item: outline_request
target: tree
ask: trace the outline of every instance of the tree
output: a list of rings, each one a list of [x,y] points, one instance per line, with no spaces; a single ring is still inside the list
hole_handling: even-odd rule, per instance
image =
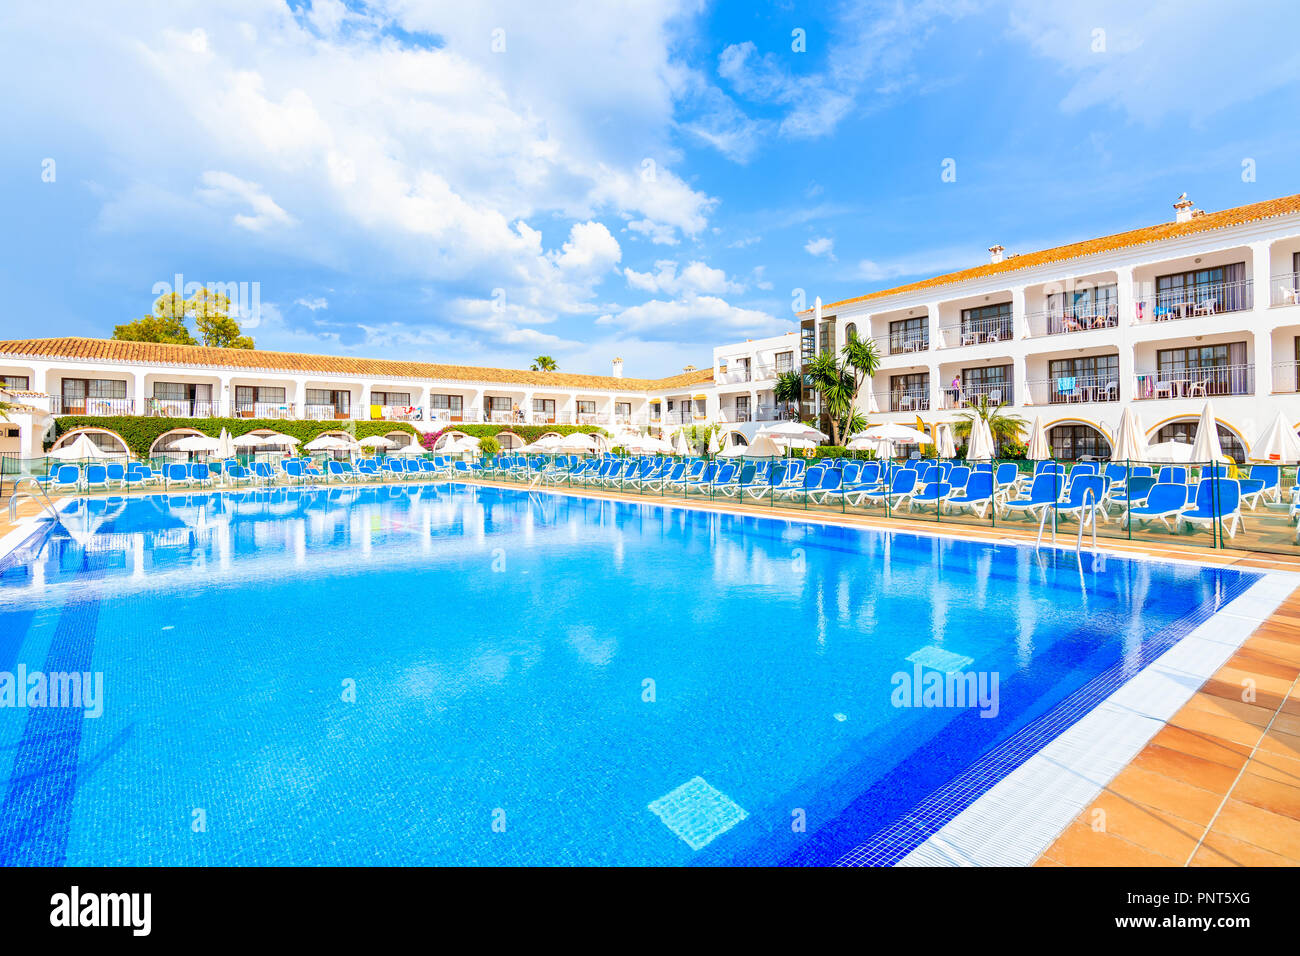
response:
[[[130,341],[188,345],[198,344],[187,328],[183,318],[158,315],[148,315],[128,323],[115,326],[112,339],[122,341]]]
[[[800,400],[802,392],[802,378],[798,372],[790,371],[779,374],[773,387],[773,396],[775,401],[788,406],[793,405],[797,406]]]
[[[991,403],[987,394],[981,394],[976,401],[968,401],[966,405],[971,411],[958,416],[958,420],[954,424],[954,435],[968,441],[975,421],[985,421],[996,443],[1001,444],[1019,439],[1027,424],[1023,417],[1001,413],[1006,403]]]
[[[115,327],[113,338],[119,340],[195,345],[200,343],[190,334],[185,319],[193,317],[203,344],[212,347],[251,349],[255,347],[253,339],[243,334],[239,325],[229,314],[231,302],[228,296],[203,288],[187,300],[179,293],[173,292],[162,295],[154,302],[152,314],[127,324]]]
[[[548,355],[543,355],[535,358],[531,367],[531,371],[541,371],[546,372],[555,371],[559,368],[555,359]]]
[[[863,385],[874,376],[878,369],[880,357],[874,340],[852,336],[841,351],[843,362],[832,352],[824,352],[817,356],[808,367],[811,386],[821,397],[823,409],[829,421],[832,445],[838,446],[844,438],[866,426],[866,420],[857,409],[856,402]]]

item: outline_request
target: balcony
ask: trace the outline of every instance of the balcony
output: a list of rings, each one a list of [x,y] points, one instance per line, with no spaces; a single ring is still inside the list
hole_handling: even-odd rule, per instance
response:
[[[1119,401],[1119,380],[1113,376],[1060,376],[1048,379],[1033,380],[1026,383],[1032,405],[1063,405],[1114,402]]]
[[[1161,372],[1139,373],[1136,378],[1135,399],[1142,400],[1185,398],[1207,398],[1213,396],[1249,395],[1254,393],[1254,368],[1251,364],[1183,368]]]
[[[234,417],[253,419],[292,419],[297,417],[293,403],[243,402],[237,402],[235,406]]]
[[[1119,325],[1118,303],[1110,303],[1109,305],[1077,307],[1039,311],[1027,314],[1030,337],[1038,337],[1067,334],[1084,331],[1113,328]]]
[[[1270,284],[1271,292],[1270,304],[1274,306],[1295,305],[1300,305],[1300,272],[1292,272],[1272,276]]]
[[[740,384],[774,379],[778,373],[774,366],[762,365],[752,365],[754,366],[730,368],[726,371],[714,372],[715,384],[721,385]]]
[[[915,334],[891,333],[887,339],[878,339],[877,344],[881,351],[890,355],[907,354],[929,351],[929,340],[928,331]]]
[[[948,410],[959,409],[978,404],[984,396],[992,404],[1014,404],[1013,386],[1011,382],[999,383],[964,384],[957,388],[946,386],[942,389],[940,396],[940,408]]]
[[[53,415],[94,416],[98,417],[132,415],[136,414],[134,399],[71,398],[53,395],[50,399],[50,410]]]
[[[781,406],[760,406],[750,409],[721,408],[716,421],[726,424],[752,422],[779,421],[796,417],[792,410]]]
[[[1292,362],[1280,363],[1273,365],[1273,379],[1272,388],[1273,392],[1288,393],[1300,392],[1300,362]]]
[[[1253,309],[1253,284],[1251,278],[1226,282],[1217,282],[1144,294],[1135,288],[1137,324],[1147,324],[1209,316]]]
[[[882,411],[899,412],[909,412],[930,410],[930,395],[928,386],[899,389],[889,392],[879,392],[875,394],[878,406]]]
[[[1013,324],[1009,316],[990,319],[966,320],[940,327],[940,348],[950,348],[1008,341],[1014,339]]]

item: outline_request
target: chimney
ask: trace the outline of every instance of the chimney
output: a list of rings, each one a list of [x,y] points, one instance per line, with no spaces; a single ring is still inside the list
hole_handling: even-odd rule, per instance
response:
[[[1001,245],[995,245],[988,248],[990,256],[990,264],[996,264],[1002,262],[1004,258],[1004,247]]]
[[[1193,209],[1194,203],[1190,200],[1186,198],[1187,193],[1183,193],[1174,204],[1174,208],[1176,213],[1176,223],[1183,223],[1188,222],[1194,217]]]
[[[697,371],[696,367],[693,365],[688,365],[684,367],[683,372],[687,373]]]
[[[612,364],[612,376],[618,378],[623,378],[623,361],[621,357],[614,357]]]

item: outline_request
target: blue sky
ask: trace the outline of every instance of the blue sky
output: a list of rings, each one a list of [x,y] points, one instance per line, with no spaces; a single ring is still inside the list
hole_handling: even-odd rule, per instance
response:
[[[1015,253],[1166,220],[1180,191],[1209,210],[1300,192],[1300,152],[1295,122],[1300,66],[1293,7],[1279,3],[1000,2],[838,3],[479,3],[148,0],[127,5],[72,2],[6,5],[0,12],[2,246],[0,338],[111,334],[112,326],[146,313],[161,282],[257,283],[259,311],[249,330],[262,348],[514,366],[551,353],[565,370],[602,372],[621,354],[629,375],[658,375],[709,362],[712,345],[792,328],[795,290],[831,301],[983,261],[994,242]],[[942,181],[944,160],[955,161],[956,181]]]

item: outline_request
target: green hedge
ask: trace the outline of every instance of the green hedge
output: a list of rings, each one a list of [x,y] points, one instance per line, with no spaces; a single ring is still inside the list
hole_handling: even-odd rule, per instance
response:
[[[403,430],[419,438],[418,432],[408,423],[377,421],[310,421],[275,419],[217,418],[175,418],[132,416],[63,416],[55,419],[55,439],[78,428],[97,428],[114,432],[122,438],[135,456],[146,457],[155,440],[161,435],[175,429],[192,429],[212,437],[218,437],[224,427],[234,437],[256,430],[271,430],[292,436],[305,443],[325,432],[344,430],[352,432],[355,425],[355,437],[359,439]]]
[[[449,423],[444,425],[442,430],[462,433],[473,438],[494,437],[503,432],[510,432],[517,435],[528,443],[535,441],[544,434],[555,433],[566,435],[577,433],[609,435],[606,429],[596,426],[553,425],[496,424]]]

